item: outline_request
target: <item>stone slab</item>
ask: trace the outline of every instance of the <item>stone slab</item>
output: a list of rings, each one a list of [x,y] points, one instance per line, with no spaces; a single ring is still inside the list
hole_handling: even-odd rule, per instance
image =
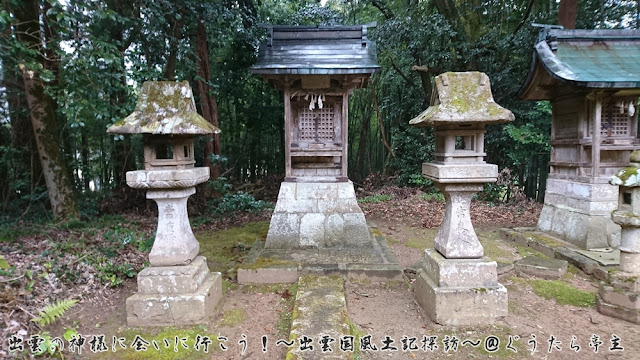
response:
[[[127,319],[127,325],[132,327],[155,326],[174,326],[198,324],[205,324],[210,320],[222,298],[222,277],[220,273],[210,273],[200,287],[192,293],[166,295],[162,294],[135,294],[126,299]]]
[[[423,268],[418,271],[414,289],[418,301],[431,320],[442,325],[483,325],[492,324],[498,319],[508,314],[508,298],[507,289],[500,284],[492,287],[438,287]]]
[[[292,267],[284,267],[268,268],[250,269],[238,268],[237,277],[238,283],[242,284],[259,283],[263,284],[284,283],[293,283],[298,282],[299,274],[297,265]]]
[[[578,253],[597,262],[601,265],[608,266],[616,266],[620,264],[620,249],[610,249],[610,251],[604,251],[582,250],[577,250]]]
[[[192,293],[196,291],[204,281],[209,273],[209,270],[204,256],[197,256],[190,264],[182,266],[152,267],[145,268],[137,275],[138,293],[143,294],[177,294]]]
[[[403,276],[403,270],[384,237],[375,235],[370,229],[371,234],[367,244],[361,248],[353,248],[343,247],[312,249],[270,249],[265,247],[265,242],[257,240],[238,269],[238,283],[253,283],[296,282],[299,276],[312,274],[319,275],[338,275],[361,279],[365,278],[371,281],[401,280]]]
[[[635,324],[640,324],[640,310],[628,309],[604,302],[598,293],[596,295],[596,308],[601,314],[625,320]]]
[[[314,276],[304,276],[300,278],[293,309],[294,314],[289,339],[296,342],[305,335],[313,340],[314,351],[301,351],[298,345],[289,348],[286,358],[291,359],[307,360],[324,359],[351,359],[352,353],[340,351],[338,340],[345,335],[350,335],[350,330],[348,325],[346,299],[344,289],[344,280],[340,277]],[[334,351],[328,354],[321,351],[318,341],[325,334],[337,340],[331,344]]]
[[[520,276],[523,274],[539,278],[548,279],[559,279],[563,277],[567,270],[568,264],[567,260],[549,259],[533,256],[528,256],[519,260],[515,264],[516,273]]]
[[[609,304],[615,305],[624,308],[634,310],[640,310],[640,293],[637,293],[618,288],[605,283],[606,282],[601,282],[598,293],[603,301]]]
[[[434,249],[426,249],[423,258],[423,268],[430,277],[437,287],[493,287],[498,286],[497,277],[497,263],[488,258],[478,259],[447,259]]]
[[[500,229],[500,237],[506,240],[512,241],[521,246],[529,247],[550,257],[566,261],[570,264],[576,267],[588,275],[592,275],[599,280],[606,280],[608,275],[609,268],[601,265],[596,261],[585,256],[577,252],[577,246],[564,241],[548,234],[542,233],[531,228],[516,228],[512,229]]]

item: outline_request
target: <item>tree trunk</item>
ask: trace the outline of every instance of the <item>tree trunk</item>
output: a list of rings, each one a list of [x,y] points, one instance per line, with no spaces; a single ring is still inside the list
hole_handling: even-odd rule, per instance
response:
[[[578,0],[561,0],[558,11],[558,24],[562,26],[566,29],[575,29],[577,15],[578,5]]]
[[[207,82],[210,78],[208,46],[206,29],[204,25],[204,19],[200,18],[197,28],[195,48],[198,59],[198,67],[197,74],[199,78],[197,82],[202,112],[202,116],[210,123],[219,128],[218,115],[218,111],[216,98]],[[211,135],[211,139],[205,142],[204,151],[204,163],[210,170],[210,179],[217,179],[220,175],[220,168],[219,164],[214,164],[210,159],[210,154],[221,155],[220,133]]]
[[[45,93],[45,86],[38,73],[21,64],[24,85],[30,116],[43,173],[54,217],[60,219],[79,216],[78,210],[67,169],[63,160],[60,148],[58,127],[53,99]],[[42,46],[39,20],[40,14],[40,8],[37,0],[25,0],[22,8],[18,7],[15,12],[17,37],[26,47],[39,50],[40,55],[44,50]],[[45,67],[44,58],[40,56],[36,61]]]

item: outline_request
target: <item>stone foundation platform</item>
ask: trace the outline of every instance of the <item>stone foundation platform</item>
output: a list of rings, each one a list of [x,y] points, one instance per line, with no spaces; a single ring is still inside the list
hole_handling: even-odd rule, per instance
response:
[[[370,239],[369,232],[365,217],[357,202],[352,182],[317,183],[311,182],[288,182],[284,181],[281,185],[276,205],[271,220],[265,246],[268,249],[310,249],[333,248],[364,248],[370,246]]]
[[[242,264],[238,269],[238,282],[242,284],[251,283],[290,283],[297,282],[300,276],[309,274],[318,275],[340,275],[352,278],[361,278],[376,281],[401,280],[403,275],[403,270],[386,240],[375,227],[367,228],[366,246],[358,247],[347,247],[296,249],[277,249],[267,248],[263,241],[256,241]]]
[[[588,183],[572,180],[549,178],[547,183],[544,206],[537,225],[538,230],[557,236],[583,249],[617,247],[620,243],[620,227],[613,222],[610,213],[618,207],[618,187],[607,183],[605,178],[602,183]]]
[[[415,286],[415,291],[418,301],[431,320],[443,325],[481,325],[493,323],[497,318],[506,316],[508,312],[508,300],[507,289],[497,282],[497,263],[486,258],[478,259],[446,259],[434,249],[426,249],[422,268],[418,270]]]
[[[138,274],[138,292],[126,299],[127,319],[128,326],[173,326],[206,323],[213,314],[222,297],[222,278],[220,273],[210,273],[204,256],[197,256],[190,264],[181,266],[154,267],[146,268]]]

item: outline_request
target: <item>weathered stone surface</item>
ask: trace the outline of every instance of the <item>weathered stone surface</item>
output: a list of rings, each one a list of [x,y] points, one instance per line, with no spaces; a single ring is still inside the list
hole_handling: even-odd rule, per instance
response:
[[[415,291],[418,301],[431,320],[443,325],[484,325],[494,323],[497,319],[508,315],[508,297],[506,288],[500,284],[490,287],[479,286],[475,287],[438,287],[424,269],[420,269],[415,284]]]
[[[640,293],[636,293],[622,289],[618,289],[611,285],[607,285],[605,282],[601,282],[598,293],[600,296],[603,302],[620,307],[633,310],[640,310]]]
[[[410,121],[410,125],[419,126],[433,126],[459,122],[466,123],[495,123],[512,121],[516,118],[511,112],[497,104],[493,99],[488,76],[480,72],[449,72],[436,76],[434,80],[434,94],[439,100],[419,115]]]
[[[200,286],[208,275],[209,271],[206,262],[205,256],[197,256],[190,264],[182,266],[150,267],[143,270],[137,275],[138,291],[139,294],[182,294],[195,292]]]
[[[180,82],[164,81],[145,81],[139,94],[135,110],[123,120],[118,121],[107,129],[108,133],[125,134],[139,133],[148,134],[206,134],[217,133],[221,131],[197,113],[191,87],[187,81]]]
[[[319,244],[323,242],[325,235],[325,215],[317,213],[307,213],[302,216],[300,224],[300,246],[304,248],[307,247],[313,247],[317,248]]]
[[[363,213],[347,213],[343,214],[344,226],[344,235],[345,245],[358,247],[367,246],[371,241],[371,235]]]
[[[363,212],[358,205],[352,182],[327,183],[299,182],[282,182],[280,190],[268,233],[265,248],[276,249],[335,248],[345,248],[366,246],[370,241],[370,235]]]
[[[620,227],[611,220],[611,211],[617,208],[618,200],[618,188],[606,183],[585,183],[578,180],[569,180],[550,177],[547,181],[544,206],[539,219],[537,227],[540,231],[548,232],[584,249],[611,247],[617,247],[620,243]]]
[[[169,170],[146,170],[130,171],[126,173],[126,180],[129,187],[140,189],[172,189],[193,187],[206,181],[209,179],[209,167],[199,167],[197,168]]]
[[[261,283],[265,284],[278,283],[294,283],[298,281],[299,274],[297,266],[284,266],[280,267],[270,267],[255,269],[238,268],[237,276],[237,280],[239,284]]]
[[[481,186],[477,184],[436,184],[445,195],[446,203],[445,213],[443,221],[439,231],[435,239],[435,248],[445,257],[449,259],[459,259],[464,258],[468,259],[477,258],[481,258],[484,254],[483,248],[477,237],[470,218],[470,203],[471,199]]]
[[[267,236],[265,247],[274,248],[299,248],[300,246],[299,242],[300,236],[300,220],[301,216],[297,213],[274,213],[272,216],[270,225]]]
[[[150,253],[149,258],[151,266],[165,266],[184,265],[188,264],[196,257],[199,252],[199,244],[192,232],[188,218],[187,207],[187,201],[189,196],[195,193],[195,188],[192,187],[184,189],[149,190],[147,193],[147,199],[152,199],[158,204],[158,224],[154,244]]]
[[[445,259],[439,252],[434,249],[426,249],[424,254],[423,263],[423,268],[433,281],[436,286],[443,287],[494,287],[498,285],[497,278],[497,263],[486,258],[482,259]]]
[[[630,309],[622,307],[607,303],[603,301],[598,293],[596,296],[596,307],[598,311],[602,314],[613,317],[625,320],[635,324],[640,324],[640,310]]]
[[[635,275],[640,277],[640,253],[633,253],[622,251],[620,253],[620,263],[619,267],[621,271]]]
[[[450,164],[424,163],[422,166],[422,173],[424,177],[442,183],[472,183],[495,182],[498,175],[498,169],[497,165],[491,164],[460,164],[456,165]]]
[[[222,278],[220,273],[210,273],[202,284],[195,292],[180,294],[134,294],[126,300],[127,316],[127,326],[174,326],[207,323],[215,310],[222,297]]]
[[[325,240],[322,246],[325,247],[336,247],[341,245],[343,241],[344,233],[344,221],[341,215],[337,214],[330,214],[326,219],[326,229]]]
[[[567,270],[568,264],[567,260],[551,259],[546,259],[534,256],[528,256],[515,262],[515,268],[518,275],[526,274],[527,275],[545,279],[558,279],[563,277]]]
[[[307,360],[322,359],[350,359],[352,353],[339,351],[338,339],[345,335],[349,335],[350,331],[347,321],[347,313],[346,300],[344,292],[344,280],[340,277],[312,276],[304,276],[300,278],[293,311],[294,315],[289,339],[297,342],[303,335],[314,339],[314,351],[301,351],[299,346],[290,347],[286,359],[303,359]],[[320,350],[320,345],[316,342],[324,335],[328,335],[337,341],[331,345],[334,351],[328,355]]]

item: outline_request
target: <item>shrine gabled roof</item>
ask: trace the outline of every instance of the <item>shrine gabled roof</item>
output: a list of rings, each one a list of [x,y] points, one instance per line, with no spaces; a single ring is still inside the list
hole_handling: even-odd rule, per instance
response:
[[[589,89],[609,88],[614,89],[640,89],[640,30],[565,30],[546,27],[541,30],[538,41],[535,45],[531,67],[525,83],[519,91],[519,96],[524,99],[531,100],[550,99],[552,90],[555,86],[564,84]]]
[[[267,25],[268,40],[260,45],[257,63],[250,69],[255,74],[286,75],[371,74],[380,69],[377,60],[375,44],[367,39],[367,25],[349,26],[299,26]]]

